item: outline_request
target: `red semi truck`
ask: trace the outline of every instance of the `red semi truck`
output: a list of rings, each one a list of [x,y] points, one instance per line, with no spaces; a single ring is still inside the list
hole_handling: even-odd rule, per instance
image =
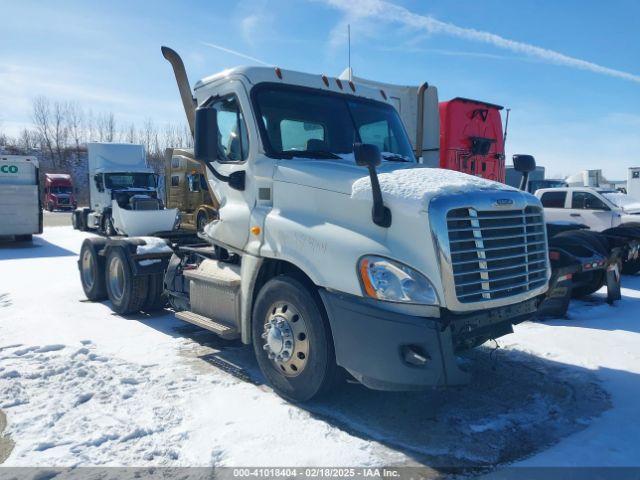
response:
[[[48,211],[61,210],[74,210],[77,206],[77,202],[74,195],[73,183],[70,175],[66,174],[46,173],[44,179],[45,183],[43,204]]]

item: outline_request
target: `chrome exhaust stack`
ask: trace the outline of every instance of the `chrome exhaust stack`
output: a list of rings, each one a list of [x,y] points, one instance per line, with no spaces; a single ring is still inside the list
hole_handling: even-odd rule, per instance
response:
[[[179,54],[169,47],[161,46],[161,52],[164,57],[172,66],[180,94],[187,119],[192,136],[194,135],[195,129],[195,114],[196,100],[192,95],[191,89],[183,62]]]

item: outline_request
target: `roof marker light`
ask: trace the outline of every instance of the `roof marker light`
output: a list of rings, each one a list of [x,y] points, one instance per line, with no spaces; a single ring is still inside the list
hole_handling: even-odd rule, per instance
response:
[[[327,86],[328,88],[329,84],[329,81],[327,76],[326,75],[322,75],[322,80],[326,87]]]
[[[336,78],[336,83],[338,87],[342,90],[343,88],[341,80]]]
[[[276,75],[279,79],[282,79],[282,73],[280,68],[279,67],[275,67],[275,71]]]
[[[387,96],[385,92],[383,92],[385,91],[381,89],[380,91],[381,95],[385,101],[386,99],[387,101]]]
[[[353,92],[355,92],[355,84],[351,81],[348,82],[350,87]]]

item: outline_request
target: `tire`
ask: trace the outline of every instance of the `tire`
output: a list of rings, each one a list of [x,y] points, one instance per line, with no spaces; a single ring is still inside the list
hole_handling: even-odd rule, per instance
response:
[[[148,286],[146,299],[142,307],[142,311],[149,312],[163,309],[167,302],[166,297],[164,294],[164,276],[161,274],[153,274],[148,276]]]
[[[208,215],[204,212],[199,212],[197,216],[196,225],[197,232],[202,233],[204,232],[204,227],[207,225],[208,221]]]
[[[24,235],[16,235],[15,237],[15,241],[20,242],[32,242],[33,240],[33,235],[31,234],[26,234]]]
[[[638,259],[623,262],[622,269],[622,273],[626,275],[634,275],[640,271],[640,258],[636,258]]]
[[[112,304],[112,310],[119,314],[128,314],[137,312],[141,310],[147,298],[148,288],[148,281],[147,276],[133,276],[126,253],[123,248],[114,248],[109,251],[106,262],[105,275],[106,288],[108,297]]]
[[[54,210],[54,208],[52,204],[50,203],[47,204],[47,209],[49,212],[53,212]]]
[[[297,280],[287,276],[279,276],[267,282],[261,289],[256,300],[252,320],[252,333],[254,350],[260,369],[276,392],[286,399],[296,402],[304,402],[328,393],[335,384],[338,374],[332,337],[324,310],[312,291]],[[275,355],[279,341],[283,348],[277,352],[281,355],[286,351],[291,354],[279,359],[269,357]],[[289,336],[292,345],[288,349],[284,347]]]
[[[103,248],[105,244],[104,240],[99,238],[89,238],[84,240],[82,245],[78,262],[82,287],[87,298],[91,301],[101,301],[107,299],[107,294],[105,284],[105,258],[97,253]]]
[[[592,279],[589,283],[579,287],[574,287],[571,294],[572,298],[579,298],[587,296],[592,294],[597,291],[606,284],[606,272],[602,270],[592,272],[593,274]]]

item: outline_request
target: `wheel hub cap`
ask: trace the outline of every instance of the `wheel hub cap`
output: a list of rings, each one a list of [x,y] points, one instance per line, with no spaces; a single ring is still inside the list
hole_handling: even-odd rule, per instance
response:
[[[281,305],[273,308],[265,320],[264,331],[261,336],[265,343],[263,347],[268,357],[284,375],[292,377],[300,374],[306,365],[309,353],[309,342],[307,336],[307,327],[303,318],[295,309],[288,305]]]

